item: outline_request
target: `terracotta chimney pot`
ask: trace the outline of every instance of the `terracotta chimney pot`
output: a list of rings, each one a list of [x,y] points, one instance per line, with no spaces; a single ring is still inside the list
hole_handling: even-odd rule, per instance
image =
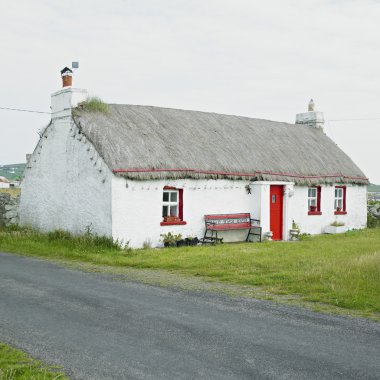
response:
[[[72,78],[73,73],[72,70],[67,67],[61,70],[62,83],[63,87],[63,88],[72,86],[73,76]]]

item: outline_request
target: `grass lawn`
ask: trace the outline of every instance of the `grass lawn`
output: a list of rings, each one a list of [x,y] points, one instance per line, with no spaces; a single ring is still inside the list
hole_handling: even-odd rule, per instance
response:
[[[30,358],[29,356],[22,352],[14,349],[0,342],[0,380],[32,380],[67,379],[64,374],[56,371],[56,368],[42,365],[41,362]]]
[[[338,235],[322,235],[308,238],[299,242],[274,242],[231,244],[222,244],[215,246],[170,248],[160,249],[123,250],[114,246],[108,239],[84,237],[73,238],[63,233],[40,234],[35,232],[15,231],[0,232],[0,251],[20,253],[43,257],[117,267],[124,267],[162,269],[189,276],[199,276],[205,279],[242,285],[257,286],[268,294],[279,295],[289,294],[298,296],[303,301],[320,303],[358,311],[363,315],[380,317],[380,229],[368,229],[361,231],[354,231]]]

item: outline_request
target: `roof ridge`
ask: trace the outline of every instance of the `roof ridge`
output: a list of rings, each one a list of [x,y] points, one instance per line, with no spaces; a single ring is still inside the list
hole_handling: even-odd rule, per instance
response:
[[[163,110],[176,111],[196,113],[211,115],[217,115],[230,117],[234,117],[252,120],[264,121],[272,123],[276,123],[290,125],[295,126],[295,125],[304,127],[304,124],[297,124],[283,121],[271,120],[272,119],[259,118],[248,116],[234,114],[222,113],[211,111],[196,110],[192,109],[187,109],[168,107],[150,105],[132,104],[108,103],[106,103],[110,106],[138,107],[145,108],[151,108],[159,110]]]

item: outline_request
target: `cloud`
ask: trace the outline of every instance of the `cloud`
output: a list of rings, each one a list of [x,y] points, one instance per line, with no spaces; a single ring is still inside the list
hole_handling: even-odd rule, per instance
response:
[[[304,111],[310,97],[314,98],[319,109],[324,111],[327,119],[369,117],[380,117],[377,104],[380,90],[380,82],[378,78],[380,5],[378,1],[341,1],[311,0],[304,2],[289,0],[258,1],[254,0],[191,0],[157,0],[104,2],[99,0],[54,2],[43,0],[28,1],[22,0],[1,5],[0,13],[2,61],[2,87],[0,105],[49,110],[49,94],[60,87],[59,70],[73,60],[79,60],[81,66],[75,79],[77,86],[81,86],[111,102],[158,105],[244,115],[293,122],[296,113]],[[379,121],[358,122],[330,123],[326,128],[335,140],[359,165],[374,182],[380,182],[380,174],[374,159],[376,141],[380,138]],[[21,115],[0,111],[0,122],[3,139],[17,141],[17,145],[1,144],[0,163],[22,161],[25,153],[33,149],[37,137],[36,130],[48,121],[42,116]]]

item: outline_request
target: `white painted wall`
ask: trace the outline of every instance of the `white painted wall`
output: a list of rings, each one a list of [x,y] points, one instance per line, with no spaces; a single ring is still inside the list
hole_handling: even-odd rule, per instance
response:
[[[148,181],[131,181],[118,177],[114,177],[112,187],[113,229],[113,237],[125,242],[130,241],[130,247],[141,247],[144,241],[150,241],[153,246],[160,245],[160,234],[169,233],[181,233],[183,237],[192,236],[202,237],[204,233],[204,214],[239,213],[250,212],[255,218],[259,200],[254,194],[248,194],[244,186],[250,183],[246,181],[216,180],[196,180],[186,179],[174,181],[170,180]],[[184,205],[183,210],[184,219],[187,223],[186,225],[172,226],[160,226],[162,211],[162,195],[164,186],[171,186],[184,189],[183,194]],[[223,237],[225,241],[244,240],[248,231],[230,231],[219,234]]]
[[[324,228],[335,221],[344,222],[347,229],[360,229],[366,227],[367,219],[367,186],[352,185],[346,184],[346,203],[347,215],[334,215],[335,186],[325,185],[321,185],[321,209],[322,215],[308,215],[308,188],[295,186],[294,191],[294,196],[290,199],[291,217],[299,226],[302,233],[319,234],[324,232]]]
[[[20,223],[45,231],[57,229],[63,229],[78,234],[84,233],[89,225],[92,233],[111,236],[112,232],[112,220],[111,185],[113,175],[95,150],[91,143],[82,135],[72,121],[71,116],[66,117],[54,117],[52,123],[45,131],[28,163],[22,183],[22,189],[20,203]],[[67,104],[67,88],[64,92],[65,100]]]
[[[112,181],[113,238],[130,242],[130,247],[141,247],[146,240],[154,246],[160,245],[160,234],[169,232],[176,233],[181,233],[183,237],[190,236],[202,237],[205,229],[203,215],[208,214],[250,212],[253,218],[260,219],[263,233],[270,231],[270,185],[284,185],[283,239],[288,239],[293,219],[300,227],[302,233],[318,234],[323,232],[325,227],[336,220],[345,222],[348,229],[366,227],[366,186],[347,185],[347,215],[334,216],[334,186],[322,186],[322,215],[308,215],[307,200],[307,187],[295,186],[291,183],[279,182],[256,182],[251,184],[252,192],[248,195],[245,188],[249,181],[210,180],[144,181],[131,181],[115,176]],[[184,189],[184,219],[187,225],[167,226],[160,226],[162,209],[162,194],[164,186],[171,186]],[[247,231],[229,231],[219,235],[226,241],[241,241],[245,239]]]

